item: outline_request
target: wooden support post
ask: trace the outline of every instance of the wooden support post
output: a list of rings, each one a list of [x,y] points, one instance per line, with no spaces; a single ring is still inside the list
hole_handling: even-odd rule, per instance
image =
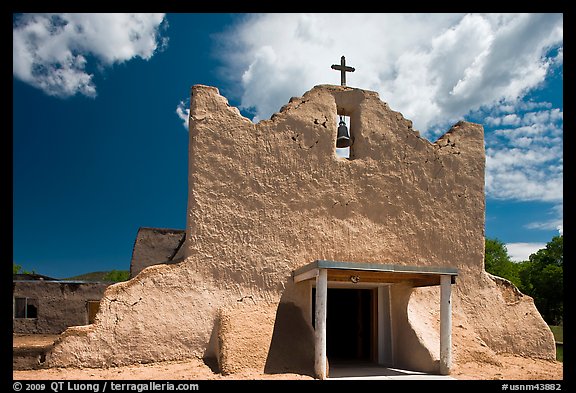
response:
[[[443,375],[450,375],[452,359],[452,342],[451,338],[452,328],[452,318],[451,295],[451,275],[441,275],[440,280],[441,288],[440,303],[440,373]]]
[[[320,269],[317,277],[316,278],[316,291],[315,314],[315,372],[318,379],[326,379],[327,375],[326,346],[326,323],[327,291],[327,269]]]

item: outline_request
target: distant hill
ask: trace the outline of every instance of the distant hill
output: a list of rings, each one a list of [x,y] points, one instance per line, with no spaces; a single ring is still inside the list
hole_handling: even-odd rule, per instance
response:
[[[114,270],[110,271],[91,272],[63,279],[65,280],[78,281],[92,281],[96,282],[109,281],[123,281],[123,279],[118,279],[119,275],[126,279],[129,277],[129,271],[125,270]]]

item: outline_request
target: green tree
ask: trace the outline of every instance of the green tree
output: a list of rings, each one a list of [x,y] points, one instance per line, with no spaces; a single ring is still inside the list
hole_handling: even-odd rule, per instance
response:
[[[506,279],[510,281],[518,287],[521,283],[519,273],[520,269],[520,265],[512,261],[511,260],[505,244],[501,241],[497,239],[485,238],[485,270],[489,273]]]
[[[31,271],[27,271],[23,270],[22,266],[13,262],[13,274],[34,274],[35,272],[34,270],[30,272]]]
[[[129,271],[123,270],[112,270],[105,275],[104,278],[105,281],[111,281],[116,282],[127,281],[129,278]]]
[[[563,235],[553,237],[546,247],[529,256],[529,261],[523,263],[519,276],[521,281],[521,291],[532,297],[537,308],[546,322],[552,325],[560,325],[563,321]]]

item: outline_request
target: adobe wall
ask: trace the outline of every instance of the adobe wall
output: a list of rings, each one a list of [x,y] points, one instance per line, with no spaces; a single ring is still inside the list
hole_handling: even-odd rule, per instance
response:
[[[105,290],[111,283],[107,283],[43,281],[13,281],[13,297],[26,297],[34,299],[37,309],[37,319],[13,318],[13,332],[21,334],[59,334],[71,326],[88,324],[87,301],[99,301],[102,297]]]
[[[161,263],[171,263],[175,260],[180,261],[180,256],[178,252],[182,242],[184,241],[185,234],[184,230],[157,228],[141,227],[138,231],[133,248],[132,256],[130,264],[130,278],[133,278],[145,268],[149,266]]]
[[[464,362],[471,353],[511,352],[552,359],[555,355],[553,337],[528,296],[510,297],[505,287],[484,272],[484,129],[478,124],[459,122],[433,144],[422,138],[402,115],[389,109],[374,92],[337,86],[321,85],[294,99],[270,119],[255,124],[240,115],[214,87],[197,85],[192,88],[190,117],[189,192],[184,262],[178,264],[150,266],[128,282],[114,285],[107,290],[95,325],[67,330],[48,358],[53,365],[109,365],[210,356],[220,353],[220,359],[240,359],[233,364],[222,365],[232,371],[242,366],[240,356],[222,353],[222,348],[251,348],[255,352],[249,367],[259,364],[271,372],[290,369],[311,361],[309,344],[312,336],[310,320],[310,282],[292,283],[292,271],[316,259],[356,262],[456,267],[460,272],[453,292],[455,360]],[[431,311],[440,297],[435,289],[414,289],[398,286],[391,291],[395,310],[396,348],[412,348],[421,355],[416,357],[397,352],[398,366],[434,371],[438,362],[437,316]],[[221,335],[220,312],[243,302],[253,302],[253,311],[263,313],[253,321],[275,321],[264,336],[255,337],[256,346],[237,340],[239,330],[230,325],[238,313],[232,313]],[[351,116],[350,130],[355,140],[350,160],[337,157],[334,150],[338,114]],[[300,335],[290,335],[288,320],[301,319]],[[283,365],[269,366],[288,352]],[[275,319],[270,317],[270,309],[276,309]],[[236,326],[244,326],[246,320],[239,320]],[[269,347],[260,344],[269,339]]]

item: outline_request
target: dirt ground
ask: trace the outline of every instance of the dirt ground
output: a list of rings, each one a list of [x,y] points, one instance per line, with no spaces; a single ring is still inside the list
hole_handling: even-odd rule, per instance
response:
[[[13,380],[297,380],[313,379],[309,376],[296,374],[265,374],[257,370],[247,371],[225,376],[214,372],[198,358],[184,361],[164,362],[98,369],[86,368],[50,368],[34,370],[13,370]],[[498,355],[498,362],[472,361],[460,364],[454,364],[451,376],[457,379],[466,380],[563,380],[563,364],[560,362],[529,358],[512,355]],[[14,347],[23,346],[43,346],[50,345],[56,336],[36,336],[14,336]]]

